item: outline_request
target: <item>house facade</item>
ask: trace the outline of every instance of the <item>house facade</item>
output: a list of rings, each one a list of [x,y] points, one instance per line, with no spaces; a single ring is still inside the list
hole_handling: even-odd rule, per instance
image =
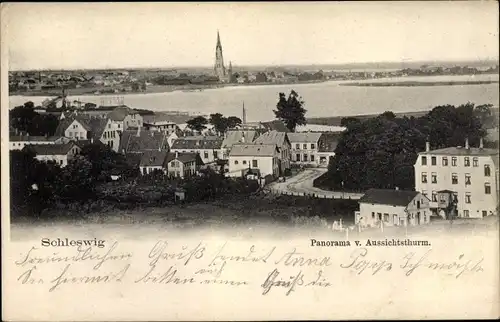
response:
[[[126,106],[118,106],[110,112],[107,116],[111,121],[113,130],[117,131],[122,132],[130,127],[136,128],[139,127],[143,127],[143,117],[136,111]]]
[[[497,150],[480,147],[470,147],[466,140],[464,147],[451,147],[442,149],[430,150],[430,143],[426,143],[426,151],[419,154],[414,166],[415,170],[415,189],[425,195],[431,200],[431,204],[434,214],[439,214],[442,209],[439,204],[443,194],[438,193],[442,191],[451,191],[457,208],[457,216],[464,218],[481,218],[491,215],[496,214],[499,201],[498,162],[499,155]]]
[[[186,152],[182,153],[178,152],[169,152],[166,160],[167,164],[167,173],[169,177],[183,178],[196,175],[203,163],[198,154],[196,153]]]
[[[284,171],[291,168],[291,160],[290,162],[291,154],[291,145],[286,132],[280,132],[273,130],[274,131],[269,131],[262,134],[253,142],[256,144],[261,144],[266,145],[271,144],[275,144],[278,149],[279,153],[279,168],[278,172],[281,177]]]
[[[389,226],[395,226],[418,225],[430,223],[431,210],[429,204],[429,199],[422,194],[416,191],[409,191],[382,189],[369,189],[359,201],[360,208],[359,212],[355,212],[355,223],[363,227],[379,227],[380,225]]]
[[[320,162],[318,155],[318,150],[319,146],[318,143],[322,133],[313,133],[303,132],[301,133],[288,133],[287,135],[290,141],[291,147],[291,163],[303,164],[318,165]]]
[[[145,175],[158,171],[162,172],[163,174],[167,174],[167,161],[168,151],[147,151],[142,154],[139,165],[140,174]]]
[[[69,142],[69,140],[66,140],[62,137],[50,136],[52,137],[42,136],[18,135],[11,135],[9,138],[9,150],[22,150],[25,146],[30,145],[56,144],[65,143]]]
[[[280,152],[275,144],[234,144],[229,155],[227,176],[234,177],[238,177],[245,176],[248,171],[258,172],[260,177],[264,177],[268,175],[275,177],[279,176],[280,162]]]
[[[173,152],[185,152],[198,153],[205,164],[213,163],[215,161],[223,158],[223,152],[222,145],[223,139],[218,137],[182,137],[174,140],[170,150]]]
[[[81,148],[73,142],[63,144],[37,145],[28,145],[23,149],[33,151],[35,154],[35,158],[40,161],[45,162],[54,162],[61,167],[67,166],[68,162],[81,152]]]

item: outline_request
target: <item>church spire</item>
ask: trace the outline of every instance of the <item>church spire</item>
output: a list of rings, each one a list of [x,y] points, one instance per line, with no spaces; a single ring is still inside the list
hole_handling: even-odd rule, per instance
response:
[[[219,32],[219,30],[217,30],[217,42],[216,47],[222,47],[221,44]]]

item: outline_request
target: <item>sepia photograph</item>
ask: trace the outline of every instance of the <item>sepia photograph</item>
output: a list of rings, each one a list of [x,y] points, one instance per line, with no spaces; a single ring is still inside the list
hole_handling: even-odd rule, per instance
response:
[[[2,277],[3,319],[7,321],[79,321],[395,319],[499,318],[499,269],[499,26],[497,1],[332,2],[89,3],[3,3],[1,7],[2,117]]]

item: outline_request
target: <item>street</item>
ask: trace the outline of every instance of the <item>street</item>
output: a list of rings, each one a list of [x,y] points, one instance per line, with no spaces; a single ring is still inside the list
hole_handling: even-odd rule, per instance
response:
[[[268,188],[276,192],[299,194],[306,194],[304,195],[314,194],[324,198],[345,199],[360,199],[363,194],[361,193],[356,193],[332,191],[323,190],[313,186],[313,181],[320,176],[324,174],[327,170],[326,168],[308,168],[294,176],[286,179],[286,182],[274,182],[269,184]]]

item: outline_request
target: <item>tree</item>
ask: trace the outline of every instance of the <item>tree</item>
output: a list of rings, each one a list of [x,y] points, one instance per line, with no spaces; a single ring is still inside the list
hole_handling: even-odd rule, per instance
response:
[[[200,132],[207,128],[208,121],[205,117],[201,116],[199,116],[187,121],[187,125],[190,129],[195,131]]]
[[[277,104],[277,109],[274,111],[276,118],[284,122],[287,127],[291,132],[295,131],[297,125],[305,125],[306,123],[305,115],[306,111],[303,107],[305,103],[296,91],[292,90],[287,99],[284,93],[279,93],[279,100]]]
[[[220,134],[226,132],[228,128],[228,119],[224,117],[221,113],[210,114],[210,118],[209,122],[213,125],[215,130]]]
[[[46,135],[50,136],[54,134],[59,123],[59,119],[55,116],[51,114],[40,114],[34,111],[34,104],[30,101],[21,106],[16,107],[9,112],[10,125],[19,131],[28,133],[31,135],[42,136]]]
[[[232,129],[241,126],[242,122],[243,121],[239,118],[234,116],[231,116],[227,118],[228,128]]]
[[[89,176],[96,182],[105,182],[109,181],[111,175],[115,173],[119,173],[129,177],[133,172],[124,155],[113,151],[106,145],[98,143],[88,144],[82,148],[81,154],[91,165]]]

